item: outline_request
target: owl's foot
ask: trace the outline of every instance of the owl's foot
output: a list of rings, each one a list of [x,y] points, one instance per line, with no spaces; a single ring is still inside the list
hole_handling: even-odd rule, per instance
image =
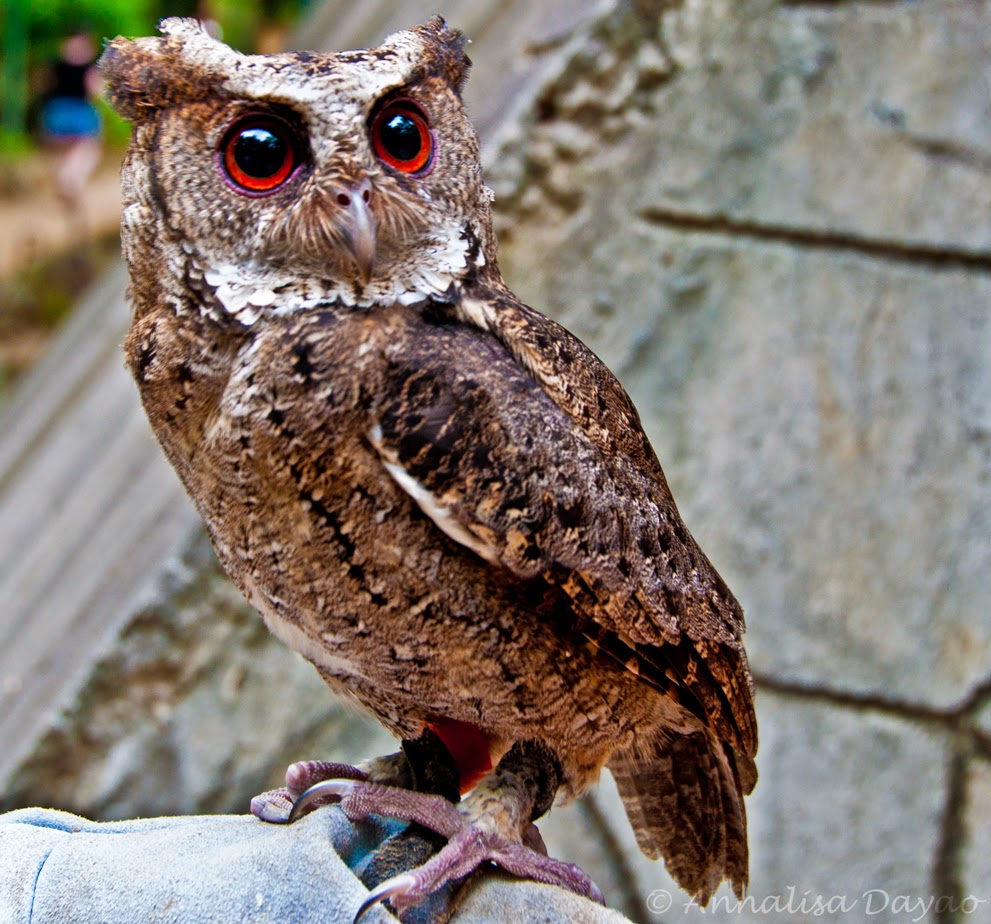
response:
[[[330,781],[351,781],[376,783],[407,790],[443,796],[455,802],[459,800],[458,772],[448,751],[436,734],[428,729],[417,739],[403,741],[401,752],[364,761],[359,766],[315,760],[295,762],[287,768],[284,787],[262,793],[252,798],[250,805],[251,814],[268,823],[290,823],[321,805],[337,802],[341,796],[330,790],[321,793],[317,785]]]
[[[405,819],[447,841],[430,859],[376,884],[358,912],[357,919],[376,903],[387,899],[397,911],[410,910],[415,917],[421,902],[435,902],[440,894],[453,894],[468,875],[493,864],[516,876],[562,887],[602,903],[602,892],[578,866],[549,858],[533,821],[549,808],[560,783],[560,767],[552,752],[537,741],[516,743],[495,768],[457,808],[448,798],[368,781],[330,780],[318,783],[298,799],[292,816],[322,799],[337,798],[344,813],[353,821],[375,814]]]
[[[252,798],[251,812],[262,820],[275,823],[291,822],[322,805],[338,802],[351,791],[348,787],[356,785],[375,787],[421,799],[433,799],[449,808],[460,799],[458,768],[442,740],[429,728],[417,739],[403,741],[402,752],[364,762],[360,766],[314,761],[296,762],[287,769],[286,786]],[[426,862],[444,846],[447,840],[428,828],[412,823],[405,829],[384,841],[354,869],[363,884],[370,889]],[[408,924],[441,924],[454,911],[462,883],[454,883],[441,887],[404,917]]]
[[[559,886],[602,904],[605,900],[600,889],[582,869],[576,865],[548,857],[544,851],[542,841],[534,826],[524,837],[526,843],[487,829],[486,819],[470,820],[455,809],[447,828],[457,827],[445,846],[435,855],[420,866],[386,880],[371,890],[359,909],[355,921],[378,902],[386,900],[399,912],[417,906],[451,884],[457,886],[468,876],[492,864],[519,878]],[[427,826],[425,814],[417,813],[419,824]],[[350,815],[353,810],[345,807],[344,811]]]

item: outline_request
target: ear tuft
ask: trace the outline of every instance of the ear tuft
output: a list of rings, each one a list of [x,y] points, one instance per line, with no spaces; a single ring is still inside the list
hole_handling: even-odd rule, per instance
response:
[[[180,101],[202,98],[217,92],[227,70],[221,65],[238,54],[210,36],[197,20],[172,17],[163,20],[159,27],[163,37],[146,37],[133,40],[118,37],[109,41],[98,63],[107,85],[109,101],[121,117],[132,122],[142,120],[158,109]]]
[[[425,24],[412,30],[422,39],[429,55],[433,58],[431,70],[443,74],[460,95],[467,80],[471,65],[471,61],[465,50],[469,41],[460,30],[450,29],[441,15],[436,15]]]

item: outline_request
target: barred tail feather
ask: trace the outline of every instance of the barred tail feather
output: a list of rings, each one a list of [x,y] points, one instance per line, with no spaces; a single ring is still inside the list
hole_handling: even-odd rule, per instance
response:
[[[757,778],[752,759],[738,755],[709,732],[700,731],[689,735],[675,735],[655,745],[649,753],[625,752],[613,755],[608,765],[614,777],[641,850],[652,859],[663,858],[672,877],[704,907],[723,880],[729,880],[738,898],[742,898],[748,879],[748,856],[746,814],[742,796],[752,790]]]

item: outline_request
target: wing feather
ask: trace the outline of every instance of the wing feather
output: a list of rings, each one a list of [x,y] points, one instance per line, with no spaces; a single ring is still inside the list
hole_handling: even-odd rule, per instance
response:
[[[740,606],[686,529],[630,399],[614,377],[590,351],[567,331],[503,293],[461,303],[459,323],[424,322],[423,349],[391,356],[376,401],[370,440],[393,478],[450,538],[525,580],[541,577],[570,597],[576,620],[611,633],[648,681],[669,688],[672,677],[699,706],[717,735],[748,756],[757,750],[751,681],[742,647],[743,618]]]

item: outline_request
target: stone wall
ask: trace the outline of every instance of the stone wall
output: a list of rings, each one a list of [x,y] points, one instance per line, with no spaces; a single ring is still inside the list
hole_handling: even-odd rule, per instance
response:
[[[991,616],[984,601],[991,562],[991,319],[989,170],[991,18],[987,4],[687,2],[662,14],[658,30],[646,5],[615,6],[539,96],[511,147],[489,170],[502,208],[503,269],[521,293],[586,338],[626,383],[641,411],[688,522],[743,602],[749,616],[748,646],[758,681],[761,780],[751,804],[754,901],[795,894],[859,904],[860,915],[883,907],[884,895],[977,897],[991,916],[986,844],[991,673]],[[663,888],[652,869],[635,863],[642,889]]]
[[[309,33],[327,47],[363,44],[439,9],[474,38],[469,102],[482,132],[488,179],[496,192],[504,274],[521,296],[575,330],[617,373],[636,400],[688,524],[742,601],[748,615],[748,648],[758,681],[761,779],[751,801],[751,903],[740,909],[721,892],[708,919],[731,921],[991,920],[991,613],[985,603],[991,559],[991,4],[981,2],[774,2],[767,0],[610,1],[565,4],[417,3],[328,5]],[[239,604],[188,518],[167,542],[149,538],[157,553],[97,634],[66,655],[55,632],[32,648],[38,665],[74,664],[52,676],[58,695],[20,720],[18,760],[0,762],[6,804],[42,801],[101,815],[236,809],[293,757],[329,753],[350,758],[388,746],[332,704],[307,667],[272,643]],[[610,781],[580,806],[553,812],[544,827],[554,851],[585,864],[614,904],[636,921],[676,921],[696,915],[660,868],[640,857]],[[60,421],[23,440],[0,483],[0,513],[39,495],[29,463],[81,419],[77,398],[49,401]],[[0,661],[0,686],[11,704],[37,673],[18,678],[18,664]],[[9,612],[35,624],[55,590]],[[105,356],[75,381],[78,394]],[[6,418],[25,420],[26,397]],[[50,583],[68,566],[53,560]],[[72,612],[51,612],[71,629]],[[36,377],[33,395],[54,387]]]

